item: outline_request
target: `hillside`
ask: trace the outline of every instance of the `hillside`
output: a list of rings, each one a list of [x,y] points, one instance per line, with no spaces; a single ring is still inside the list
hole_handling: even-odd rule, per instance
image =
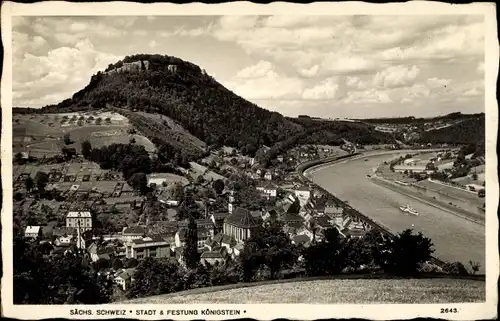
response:
[[[339,279],[289,282],[268,282],[262,285],[251,285],[243,286],[239,283],[236,288],[229,286],[190,290],[182,292],[144,298],[116,303],[139,304],[195,304],[199,303],[248,304],[262,303],[266,304],[281,303],[330,304],[395,303],[432,303],[479,302],[485,300],[485,282],[465,279],[439,278],[435,279]]]
[[[315,132],[321,132],[312,138],[323,140],[315,143],[341,143],[340,137],[346,135],[351,141],[382,142],[392,142],[393,138],[389,135],[375,134],[368,125],[337,122],[329,122],[327,129],[322,121],[307,125],[303,121],[284,117],[278,113],[264,109],[238,96],[223,86],[198,66],[175,57],[156,55],[141,55],[127,57],[93,76],[87,86],[59,104],[44,107],[41,111],[47,113],[113,107],[164,115],[175,122],[193,136],[186,139],[201,148],[200,141],[209,145],[223,145],[240,148],[244,154],[253,156],[261,146],[273,146],[277,143],[295,137],[304,137]],[[301,138],[296,141],[307,142],[312,139]],[[162,134],[158,127],[153,137]],[[177,146],[170,146],[174,151]]]
[[[437,143],[460,144],[471,144],[481,146],[484,150],[485,132],[485,116],[483,114],[474,118],[464,120],[459,123],[444,128],[428,131],[423,133],[420,138],[420,141],[424,142]]]
[[[216,81],[197,66],[174,57],[155,55],[134,55],[109,66],[105,73],[100,72],[92,77],[89,85],[58,105],[45,107],[44,111],[79,108],[104,108],[107,104],[116,107],[127,107],[147,112],[157,112],[173,119],[195,136],[210,145],[215,144],[246,148],[255,152],[260,145],[271,145],[289,136],[301,131],[301,127],[278,114],[259,107],[234,94]],[[140,61],[145,67],[138,70],[112,72],[126,63]]]

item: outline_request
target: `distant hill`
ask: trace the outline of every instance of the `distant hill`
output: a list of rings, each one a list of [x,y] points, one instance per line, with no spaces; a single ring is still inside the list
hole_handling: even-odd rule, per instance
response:
[[[341,143],[340,137],[345,137],[354,142],[393,142],[392,135],[376,133],[369,125],[358,123],[315,121],[309,124],[307,119],[303,120],[288,118],[278,113],[264,109],[238,96],[219,83],[198,66],[175,57],[168,56],[139,54],[127,57],[93,76],[87,86],[59,104],[44,107],[40,112],[46,113],[83,110],[113,107],[163,115],[174,121],[198,139],[209,145],[238,147],[245,154],[253,157],[261,146],[273,146],[294,137],[294,142],[310,142],[319,138],[315,143]]]
[[[413,116],[403,117],[376,118],[362,119],[357,120],[365,123],[376,124],[408,124],[415,123],[413,124],[431,122],[444,121],[448,120],[450,121],[455,120],[476,119],[479,117],[484,117],[484,113],[468,114],[463,114],[459,112],[455,112],[446,115],[426,118],[417,118]]]

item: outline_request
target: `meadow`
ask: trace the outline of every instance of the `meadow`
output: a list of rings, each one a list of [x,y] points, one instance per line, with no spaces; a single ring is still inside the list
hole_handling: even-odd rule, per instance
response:
[[[272,304],[293,303],[316,304],[352,304],[375,303],[438,303],[479,302],[485,300],[485,282],[465,279],[338,279],[276,283],[251,286],[235,285],[239,288],[222,287],[217,290],[213,289],[209,292],[202,293],[190,292],[164,295],[128,301],[125,303],[142,304],[192,304],[205,303],[238,304],[253,304],[257,303]]]

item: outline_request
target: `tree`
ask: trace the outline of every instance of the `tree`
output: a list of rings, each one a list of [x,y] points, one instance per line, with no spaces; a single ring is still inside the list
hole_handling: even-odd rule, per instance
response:
[[[92,150],[92,148],[91,143],[87,140],[86,140],[81,143],[81,152],[85,159],[90,159],[91,154]]]
[[[19,164],[24,164],[24,158],[21,152],[19,152],[15,154],[14,159],[14,163]]]
[[[424,237],[420,231],[416,236],[410,228],[400,233],[392,239],[387,239],[387,244],[388,251],[386,252],[380,265],[387,271],[399,275],[412,275],[416,273],[420,265],[430,259],[431,255],[434,251],[432,241],[428,238]]]
[[[123,267],[123,263],[119,258],[115,258],[115,260],[114,258],[111,265],[114,270],[118,270],[122,268]]]
[[[454,275],[459,275],[464,276],[469,275],[469,274],[465,266],[460,262],[454,262],[450,263],[446,263],[443,267],[443,269],[446,273]]]
[[[30,244],[20,238],[15,238],[13,249],[13,268],[14,280],[13,295],[15,304],[97,304],[108,303],[110,299],[111,284],[107,281],[99,278],[96,274],[92,272],[88,263],[85,259],[70,253],[65,255],[53,255],[47,256],[48,249],[43,245]]]
[[[337,274],[341,272],[347,264],[347,253],[346,248],[347,242],[341,238],[340,234],[336,228],[330,228],[325,230],[325,237],[324,241],[311,246],[305,250],[304,254],[305,266],[306,270],[309,275],[326,275]]]
[[[126,296],[129,298],[137,298],[176,292],[184,289],[184,286],[182,274],[178,264],[169,258],[155,259],[148,257],[140,262],[136,269],[133,277],[135,281],[131,285],[127,291]]]
[[[95,263],[94,261],[94,268],[98,271],[103,270],[101,269],[106,269],[110,267],[110,263],[108,259],[103,258],[99,258]]]
[[[133,268],[138,266],[138,262],[137,259],[133,258],[131,258],[127,260],[125,264],[124,264],[126,268]]]
[[[479,262],[470,260],[469,262],[469,266],[470,265],[474,275],[475,274],[479,271],[480,266],[481,266]]]
[[[217,194],[221,194],[223,192],[225,185],[224,186],[224,181],[220,179],[216,179],[212,184],[212,186],[214,190]]]
[[[130,137],[129,144],[135,144],[136,142],[136,140],[133,136],[131,139]]]
[[[260,267],[265,266],[269,269],[271,279],[277,278],[280,269],[292,267],[298,257],[297,249],[292,245],[288,236],[283,232],[281,224],[277,222],[273,222],[265,227],[260,227],[254,231],[250,238],[246,240],[244,250],[240,258],[243,271],[243,277],[245,281],[250,281]]]
[[[71,160],[77,153],[75,148],[73,148],[63,147],[62,150],[63,156],[65,160]]]
[[[31,176],[28,176],[25,181],[25,186],[27,191],[30,192],[35,185],[35,183],[33,179],[32,180]]]
[[[35,177],[35,183],[37,187],[39,193],[43,193],[45,190],[45,188],[49,181],[49,177],[47,173],[43,172],[37,172],[36,176]]]
[[[188,228],[186,234],[186,243],[183,254],[186,265],[188,268],[192,269],[196,268],[199,263],[200,255],[199,257],[198,247],[197,225],[194,218],[190,215],[189,220]]]
[[[72,139],[71,141],[70,135],[71,134],[67,133],[63,136],[63,140],[66,145],[68,145],[72,144]]]
[[[148,180],[146,174],[140,172],[134,174],[129,178],[127,182],[135,189],[138,190],[144,195],[148,192]]]

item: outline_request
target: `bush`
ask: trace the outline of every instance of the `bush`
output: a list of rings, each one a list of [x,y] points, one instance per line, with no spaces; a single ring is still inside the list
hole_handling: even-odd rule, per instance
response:
[[[444,267],[443,268],[444,272],[449,274],[456,275],[464,276],[469,275],[469,273],[464,265],[460,262],[454,262],[450,263],[446,263]]]

